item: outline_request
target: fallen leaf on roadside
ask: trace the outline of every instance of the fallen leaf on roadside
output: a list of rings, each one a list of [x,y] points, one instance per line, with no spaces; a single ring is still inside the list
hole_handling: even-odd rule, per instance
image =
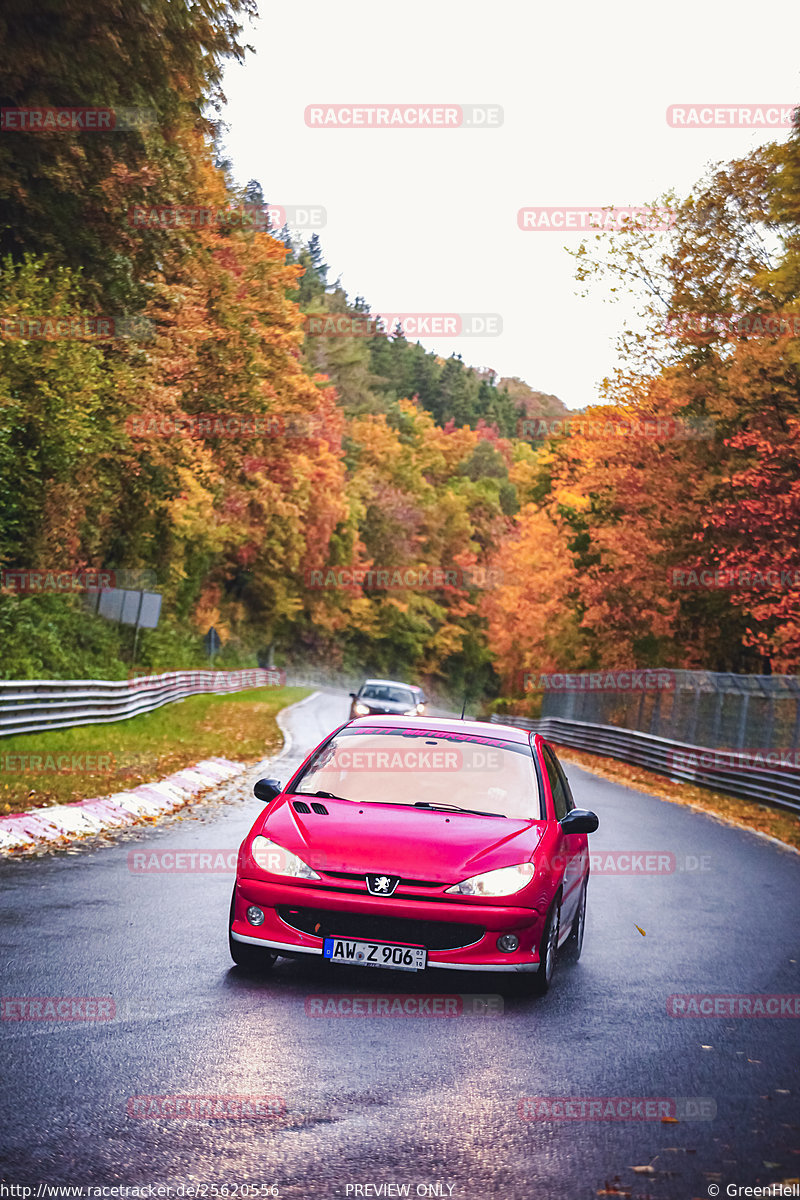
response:
[[[665,1116],[661,1118],[661,1123],[679,1123],[678,1119],[673,1117]]]
[[[642,936],[646,936],[645,932],[642,928],[637,925],[635,925],[635,926]]]

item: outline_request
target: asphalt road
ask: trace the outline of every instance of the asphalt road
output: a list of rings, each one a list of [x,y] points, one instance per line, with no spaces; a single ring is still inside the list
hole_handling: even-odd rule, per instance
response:
[[[108,1021],[2,1020],[3,1089],[0,1176],[5,1184],[144,1185],[217,1187],[275,1185],[281,1198],[403,1195],[381,1184],[408,1185],[405,1194],[557,1200],[620,1194],[637,1198],[726,1196],[726,1185],[778,1181],[800,1175],[798,1021],[790,1018],[673,1017],[666,1010],[670,994],[800,994],[797,911],[799,856],[674,804],[635,793],[572,767],[568,771],[577,803],[600,816],[593,852],[658,852],[669,857],[658,875],[595,873],[590,883],[585,951],[578,965],[560,965],[548,997],[530,1000],[492,976],[375,972],[283,960],[265,979],[245,978],[229,961],[226,934],[232,872],[142,873],[130,868],[136,850],[235,850],[261,807],[244,784],[118,844],[0,864],[3,997],[112,997],[117,1015]],[[325,1018],[307,1015],[307,997],[376,993],[501,994],[502,1016]],[[704,1119],[657,1120],[520,1119],[524,1097],[705,1099]],[[175,1095],[268,1095],[283,1099],[282,1115],[265,1119],[143,1119],[128,1115],[129,1097]],[[269,772],[286,780],[293,762],[347,713],[344,695],[329,692],[291,711],[291,753]]]

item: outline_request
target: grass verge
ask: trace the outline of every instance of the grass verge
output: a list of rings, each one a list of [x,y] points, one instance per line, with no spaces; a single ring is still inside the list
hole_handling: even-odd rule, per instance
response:
[[[283,740],[274,718],[280,710],[309,694],[311,688],[256,688],[229,695],[200,694],[124,721],[0,738],[0,812],[6,813],[112,794],[162,777],[205,758],[218,756],[244,762],[257,762],[278,750]]]
[[[608,780],[715,816],[740,827],[766,834],[800,851],[800,819],[792,813],[747,800],[681,782],[675,782],[638,766],[562,746],[557,746],[559,757],[566,763],[572,763]]]

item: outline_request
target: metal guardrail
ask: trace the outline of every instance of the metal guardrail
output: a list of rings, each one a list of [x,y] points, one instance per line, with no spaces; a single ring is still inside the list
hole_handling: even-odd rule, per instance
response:
[[[745,751],[715,749],[678,742],[636,730],[549,717],[539,719],[493,714],[491,721],[532,730],[561,745],[617,759],[640,766],[679,782],[683,781],[800,814],[800,768],[793,765],[773,766],[762,765]]]
[[[162,706],[202,693],[226,694],[250,688],[285,685],[285,673],[276,669],[253,669],[229,672],[197,671],[172,672],[123,680],[56,680],[0,681],[0,737],[18,733],[29,733],[89,724],[115,722],[152,711]]]

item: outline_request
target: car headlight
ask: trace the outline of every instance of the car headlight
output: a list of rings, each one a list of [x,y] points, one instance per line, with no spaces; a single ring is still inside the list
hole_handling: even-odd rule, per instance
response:
[[[253,840],[251,847],[252,856],[257,865],[266,872],[283,876],[313,880],[317,880],[321,877],[298,856],[263,836],[258,834]]]
[[[359,702],[355,704],[355,708],[354,710],[357,715],[368,715],[370,711],[369,707],[362,703]]]
[[[446,889],[446,893],[479,896],[502,896],[514,894],[526,886],[534,875],[534,865],[530,862],[497,869],[471,877]]]
[[[416,707],[416,713],[422,715],[425,711],[425,707],[426,707],[424,703],[419,703]]]

